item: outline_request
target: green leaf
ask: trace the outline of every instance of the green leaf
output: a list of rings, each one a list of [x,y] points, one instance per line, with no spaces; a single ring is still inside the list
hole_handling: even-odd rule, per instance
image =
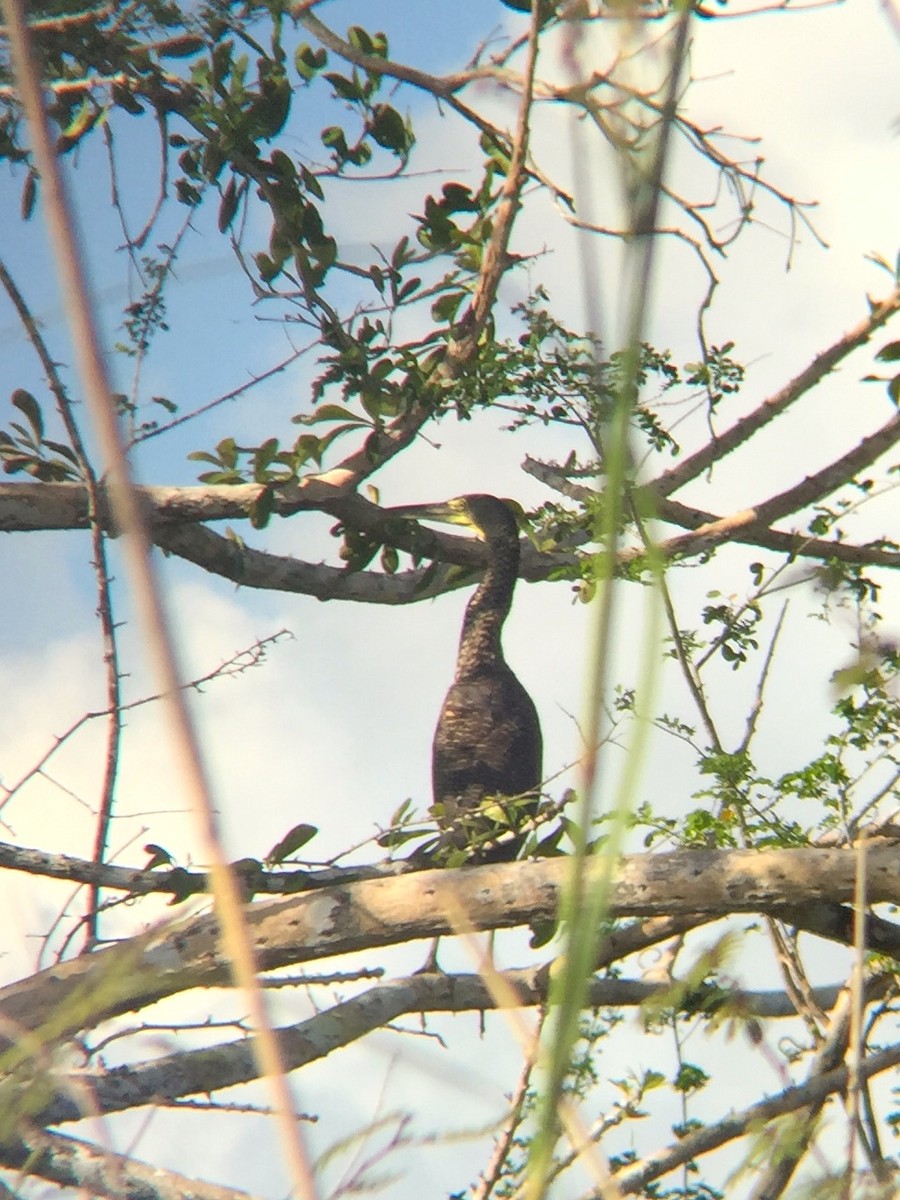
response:
[[[111,95],[114,104],[130,114],[135,116],[143,114],[144,108],[133,95],[130,90],[129,86],[124,86],[120,83],[113,83],[111,90]]]
[[[452,321],[456,314],[461,304],[466,298],[466,292],[452,292],[441,296],[432,304],[431,311],[433,319],[437,321]]]
[[[233,438],[229,437],[221,440],[217,445],[216,449],[219,455],[219,461],[224,466],[233,468],[237,465],[238,457],[238,448]]]
[[[340,126],[330,126],[322,130],[320,136],[322,141],[325,146],[331,149],[341,158],[346,158],[348,152],[348,148],[344,131]]]
[[[683,1093],[689,1093],[702,1089],[709,1081],[709,1076],[697,1065],[684,1062],[680,1067],[677,1074],[672,1082],[674,1088]]]
[[[252,116],[258,129],[260,137],[267,140],[273,138],[284,126],[289,115],[292,96],[292,90],[286,75],[280,70],[268,72],[261,81],[261,94],[252,107]]]
[[[413,142],[409,129],[398,111],[387,104],[379,104],[374,106],[369,124],[369,131],[373,139],[383,148],[390,150],[400,157],[405,158],[408,154]]]
[[[322,48],[315,49],[308,44],[303,42],[296,50],[294,60],[296,70],[304,82],[309,83],[327,62],[327,52]]]
[[[386,357],[377,361],[371,368],[370,374],[373,379],[381,381],[387,378],[396,368],[396,363],[390,358]]]
[[[281,447],[277,438],[268,438],[255,452],[253,458],[253,464],[254,478],[256,482],[267,482],[268,478],[266,471],[268,467],[276,458]]]
[[[393,812],[390,817],[388,823],[390,827],[395,827],[404,823],[407,817],[412,815],[413,811],[412,801],[407,797],[401,803]]]
[[[274,510],[275,490],[273,486],[269,485],[264,488],[249,507],[248,512],[252,525],[256,530],[265,528]]]
[[[338,98],[350,101],[358,101],[364,98],[360,85],[356,80],[350,79],[338,73],[333,72],[323,75],[331,84]]]
[[[173,856],[160,845],[152,843],[148,843],[143,848],[145,853],[149,855],[149,860],[144,869],[149,870],[161,865],[171,865],[174,861]]]
[[[319,406],[313,413],[295,415],[292,419],[293,424],[312,425],[326,421],[344,420],[354,424],[368,424],[365,420],[351,410],[334,403]]]
[[[20,206],[20,213],[23,220],[29,220],[33,213],[37,195],[37,174],[32,168],[28,173],[23,188]]]
[[[157,45],[155,48],[160,57],[170,57],[175,58],[188,57],[203,50],[205,44],[202,38],[195,35],[185,34],[170,39]]]
[[[884,346],[875,356],[877,360],[887,362],[900,361],[900,341],[895,341]]]
[[[246,481],[243,475],[237,470],[220,470],[216,471],[203,473],[198,476],[199,481],[212,485],[225,485],[232,486],[244,484]]]
[[[286,859],[311,841],[319,832],[318,828],[310,824],[301,823],[292,828],[267,854],[265,860],[267,864],[280,864]]]
[[[305,434],[298,437],[294,445],[292,453],[294,468],[296,472],[311,459],[319,465],[321,461],[322,451],[322,445],[319,438],[310,434]]]
[[[293,159],[282,150],[277,149],[272,152],[270,161],[273,172],[277,175],[280,180],[290,183],[297,179],[297,169]]]
[[[357,418],[351,423],[347,423],[336,426],[327,432],[320,440],[320,453],[322,453],[338,438],[349,432],[357,431],[361,426],[370,424]]]
[[[180,202],[189,206],[194,207],[200,204],[202,197],[200,190],[183,178],[177,180],[175,185],[177,197]]]
[[[348,161],[357,166],[364,166],[371,160],[372,154],[371,148],[365,140],[359,142],[350,149],[347,154]]]
[[[350,43],[364,53],[370,55],[374,53],[375,49],[372,39],[366,30],[360,26],[351,26],[347,32],[347,38]]]
[[[396,304],[401,304],[413,294],[422,284],[422,279],[419,277],[414,277],[404,282],[397,292]]]
[[[68,141],[75,141],[91,128],[97,119],[97,110],[85,99],[78,108],[68,125],[63,129],[62,136]]]
[[[271,283],[281,272],[283,268],[283,263],[277,263],[267,254],[260,252],[253,255],[257,269],[262,280],[266,283]]]
[[[552,941],[557,929],[557,924],[554,920],[547,919],[545,920],[536,920],[531,923],[530,927],[532,935],[529,941],[529,946],[533,949],[538,949],[546,945]]]
[[[412,253],[409,249],[409,241],[408,237],[404,235],[397,244],[394,249],[391,258],[391,266],[398,270],[408,263],[412,257]]]
[[[42,442],[43,446],[69,461],[73,465],[78,465],[78,461],[76,456],[70,447],[50,439],[46,439]]]
[[[218,217],[218,230],[223,233],[231,226],[236,212],[239,198],[236,180],[233,176],[227,186],[220,202]]]
[[[498,144],[495,138],[485,132],[480,139],[481,148],[487,155],[489,160],[495,167],[498,172],[504,175],[508,172],[510,164],[510,155],[507,148]]]
[[[451,182],[443,185],[442,190],[443,199],[440,203],[440,207],[449,213],[464,212],[479,212],[478,202],[473,198],[471,187],[455,182]]]
[[[320,200],[324,200],[324,192],[318,180],[314,174],[304,166],[301,166],[300,172],[303,185],[310,194]]]
[[[213,48],[211,59],[212,82],[217,86],[223,82],[231,70],[231,62],[234,43],[229,39],[220,42]]]
[[[32,394],[25,389],[17,388],[12,393],[11,399],[12,405],[21,411],[28,421],[34,435],[35,440],[38,444],[42,443],[44,428],[40,406]]]

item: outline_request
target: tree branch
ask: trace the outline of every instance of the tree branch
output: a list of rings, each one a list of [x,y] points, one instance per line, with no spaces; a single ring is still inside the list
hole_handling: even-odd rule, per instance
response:
[[[42,877],[120,891],[130,896],[171,895],[181,900],[194,895],[207,895],[211,889],[208,872],[180,867],[143,869],[96,862],[73,856],[0,843],[0,869],[14,870]],[[392,878],[413,872],[414,868],[404,861],[348,867],[307,867],[285,870],[265,870],[259,861],[244,859],[230,865],[240,876],[248,895],[281,896],[368,879]]]
[[[876,545],[861,545],[835,540],[810,537],[795,531],[784,531],[767,527],[758,520],[758,510],[750,508],[723,517],[665,498],[660,504],[660,519],[690,528],[690,533],[668,539],[660,545],[669,556],[695,555],[727,542],[756,546],[792,556],[825,561],[832,559],[864,566],[880,566],[892,569],[900,568],[900,551],[885,549]]]
[[[307,11],[297,17],[298,21],[329,50],[364,70],[397,79],[429,93],[437,98],[447,100],[456,92],[471,82],[494,77],[494,68],[479,68],[445,76],[437,76],[417,68],[368,53],[346,41],[330,29],[313,13]]]
[[[88,1194],[118,1200],[252,1200],[249,1194],[239,1190],[198,1181],[127,1156],[111,1152],[81,1140],[60,1134],[37,1132],[24,1137],[0,1142],[0,1162],[3,1166],[51,1181],[62,1186],[82,1189]]]
[[[834,461],[793,487],[756,505],[754,509],[758,521],[764,526],[817,502],[845,484],[859,472],[870,465],[900,440],[900,414],[896,414],[878,430],[862,439],[857,445]]]
[[[67,1076],[58,1076],[59,1091],[36,1118],[42,1124],[61,1124],[82,1119],[87,1114],[77,1098],[80,1089],[89,1089],[91,1113],[110,1114],[151,1104],[170,1103],[188,1095],[213,1092],[259,1078],[251,1037],[106,1070],[80,1071],[67,1083]],[[277,1030],[286,1069],[295,1070],[313,1063],[404,1016],[443,1013],[487,1012],[499,1009],[496,987],[490,987],[480,975],[442,973],[406,976],[375,985],[356,997],[336,1004],[300,1022]],[[741,1018],[786,1019],[796,1017],[796,1009],[783,992],[728,990],[722,988],[721,997],[696,994],[708,1012],[731,1007]],[[630,979],[592,979],[584,1007],[637,1007],[670,994],[671,984]],[[542,967],[501,972],[501,978],[524,1007],[543,1005],[548,999],[549,979]],[[832,1009],[842,991],[838,986],[817,988],[814,996],[824,1010]]]
[[[789,1127],[781,1130],[766,1167],[754,1185],[753,1200],[765,1200],[782,1196],[800,1162],[813,1140],[825,1099],[793,1114]],[[817,1050],[808,1073],[808,1081],[812,1081],[839,1066],[847,1050],[850,1030],[852,1000],[849,989],[843,989],[833,1012],[828,1034]]]
[[[900,287],[888,297],[873,305],[868,316],[815,358],[795,379],[721,434],[714,437],[702,448],[656,479],[651,486],[657,496],[667,496],[704,472],[750,438],[822,380],[844,358],[863,344],[900,309]]]
[[[619,1188],[626,1194],[633,1194],[645,1188],[647,1184],[701,1155],[717,1148],[780,1116],[822,1104],[831,1096],[846,1089],[849,1076],[847,1067],[843,1066],[814,1077],[802,1085],[786,1088],[776,1096],[759,1102],[737,1113],[730,1114],[721,1121],[687,1134],[668,1147],[623,1170],[614,1177]],[[900,1045],[870,1056],[860,1064],[860,1077],[867,1079],[896,1066],[900,1061]]]
[[[343,954],[453,933],[460,908],[476,930],[502,929],[555,918],[569,863],[562,858],[462,869],[415,872],[397,878],[368,880],[247,906],[246,917],[260,970],[265,971]],[[204,915],[183,919],[110,948],[63,963],[0,990],[0,1012],[8,1029],[37,1030],[46,1022],[60,1038],[189,988],[225,985],[231,981],[215,918]],[[854,856],[844,850],[796,849],[764,852],[694,850],[627,856],[621,861],[610,897],[609,917],[664,916],[769,912],[780,916],[786,908],[813,909],[817,904],[838,905],[852,900],[856,867]],[[867,858],[867,894],[872,904],[900,900],[900,858],[894,845],[872,847]],[[600,858],[590,863],[589,872],[600,873],[606,866]]]
[[[669,559],[697,556],[727,542],[750,545],[790,555],[824,561],[834,559],[859,565],[881,566],[893,569],[900,567],[900,551],[887,549],[877,545],[860,545],[837,540],[811,537],[796,531],[784,531],[768,527],[759,519],[759,508],[748,508],[723,516],[664,497],[655,500],[656,514],[661,521],[683,527],[691,532],[666,539],[656,545],[657,552]],[[595,503],[594,490],[573,482],[559,466],[527,458],[522,468],[548,486],[580,503]],[[870,461],[884,451],[885,432],[893,440],[897,434],[894,419],[837,462],[844,464],[853,455],[853,462]],[[574,555],[544,554],[535,557],[537,563],[548,563],[547,573],[540,573],[530,566],[526,553],[522,577],[530,579],[547,578],[550,571],[574,562]],[[828,468],[777,497],[761,502],[761,507],[777,501],[783,505],[795,493],[808,498],[814,490],[810,480],[818,480],[816,487],[821,487],[823,474],[833,478],[837,467],[834,462]],[[643,546],[633,546],[620,551],[619,563],[625,565],[646,553]],[[573,537],[573,545],[583,544],[588,535],[583,535],[580,543]]]

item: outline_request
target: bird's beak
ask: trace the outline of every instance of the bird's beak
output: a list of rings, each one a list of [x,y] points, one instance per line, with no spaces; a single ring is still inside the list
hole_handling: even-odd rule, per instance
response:
[[[445,502],[441,503],[412,505],[385,508],[385,512],[397,517],[411,518],[417,520],[427,520],[467,526],[471,524],[465,512]]]

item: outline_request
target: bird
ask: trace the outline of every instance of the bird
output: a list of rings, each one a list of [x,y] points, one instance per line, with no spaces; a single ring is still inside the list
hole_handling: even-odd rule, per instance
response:
[[[501,640],[503,626],[510,610],[520,563],[519,529],[513,502],[485,494],[463,495],[443,503],[405,506],[388,510],[394,515],[466,526],[488,545],[488,565],[477,589],[467,605],[461,631],[454,678],[441,707],[432,744],[432,812],[441,831],[437,855],[479,863],[514,860],[525,840],[521,827],[538,809],[542,776],[542,733],[534,702],[504,658]]]

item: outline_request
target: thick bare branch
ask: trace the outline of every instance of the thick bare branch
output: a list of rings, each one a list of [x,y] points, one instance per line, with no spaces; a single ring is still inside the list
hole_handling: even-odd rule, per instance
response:
[[[893,569],[900,567],[900,552],[879,547],[805,536],[801,533],[769,528],[759,523],[757,509],[746,509],[723,517],[665,498],[660,505],[661,519],[692,529],[691,533],[676,536],[662,543],[662,548],[669,557],[696,555],[725,542],[732,542],[764,548],[798,557],[827,561],[832,559],[864,566],[881,566]]]
[[[474,580],[445,569],[416,569],[392,575],[369,571],[356,572],[259,550],[202,525],[205,520],[245,520],[260,491],[256,484],[230,488],[212,485],[180,488],[147,487],[140,492],[152,515],[153,537],[158,547],[242,586],[308,595],[324,600],[335,599],[376,604],[401,605],[424,600],[470,584]],[[657,550],[667,558],[697,556],[730,541],[821,561],[833,559],[865,566],[900,568],[900,552],[773,529],[761,523],[756,509],[748,509],[723,517],[664,498],[660,516],[691,531],[662,541]],[[86,491],[78,484],[19,483],[0,485],[0,530],[75,529],[86,527]],[[303,481],[309,485],[275,498],[275,511],[285,515],[307,509],[328,511],[361,528],[384,527],[384,515],[358,495],[342,495],[322,476]],[[441,563],[469,567],[475,572],[484,565],[484,545],[473,539],[433,532],[431,546]],[[575,565],[575,554],[563,552],[538,554],[527,542],[523,549],[521,577],[534,583]],[[399,548],[425,552],[421,536],[391,532],[391,539]],[[625,565],[643,553],[642,547],[622,549],[619,561]]]
[[[30,482],[0,484],[0,532],[21,532],[88,529],[88,493],[81,484]],[[137,489],[147,519],[154,527],[171,524],[190,524],[208,521],[245,519],[263,490],[259,484],[247,484],[238,486],[210,485],[179,487],[141,487]],[[341,496],[340,490],[321,477],[310,477],[308,481],[275,498],[275,510],[280,516],[306,509],[318,508]],[[113,529],[108,499],[104,496],[100,505],[100,518],[106,528]]]
[[[88,1194],[118,1200],[252,1200],[247,1192],[198,1181],[127,1156],[108,1151],[79,1139],[60,1134],[40,1132],[15,1140],[4,1140],[0,1147],[0,1165],[68,1187],[82,1189]]]
[[[321,600],[341,599],[384,604],[403,604],[437,595],[448,590],[445,570],[429,581],[425,568],[401,573],[393,576],[372,571],[352,572],[325,564],[316,564],[251,548],[202,526],[192,528],[172,528],[159,531],[155,534],[156,543],[164,550],[177,555],[212,573],[229,579],[242,586],[310,595]],[[467,581],[461,578],[456,586],[464,586]]]
[[[89,884],[135,896],[156,894],[177,896],[180,900],[210,893],[209,877],[205,872],[178,867],[167,869],[137,869],[0,843],[0,867],[53,879]],[[231,864],[249,897],[290,896],[328,888],[343,887],[365,880],[389,880],[416,873],[410,862],[398,861],[348,867],[306,867],[284,870],[268,870],[256,860],[248,859]],[[716,919],[716,914],[687,913],[649,918],[617,929],[603,939],[595,964],[595,970]],[[838,903],[821,901],[797,907],[785,907],[776,914],[783,923],[842,945],[854,945],[853,910]],[[900,960],[900,927],[876,914],[870,914],[867,926],[867,945],[873,950]]]
[[[357,997],[334,1005],[305,1020],[278,1030],[285,1066],[291,1071],[317,1061],[402,1017],[430,1013],[486,1012],[497,1009],[496,988],[492,990],[480,975],[416,974],[377,984]],[[171,1103],[187,1095],[212,1092],[259,1078],[250,1037],[199,1049],[183,1051],[148,1061],[108,1070],[79,1071],[67,1087],[63,1077],[59,1093],[39,1114],[40,1123],[55,1125],[82,1119],[86,1114],[75,1098],[81,1088],[89,1091],[91,1112],[106,1114],[158,1103]],[[667,995],[670,985],[631,979],[593,979],[589,988],[585,1007],[636,1007]],[[723,990],[719,1004],[732,1007],[742,1018],[776,1019],[796,1017],[796,1009],[782,992],[751,992],[735,989],[732,995]],[[502,972],[502,979],[526,1008],[546,1003],[548,992],[548,974],[540,968]],[[841,992],[837,986],[816,989],[816,1000],[825,1011],[831,1009]]]
[[[261,971],[454,932],[453,914],[463,911],[475,929],[502,929],[554,918],[569,866],[565,858],[454,870],[431,870],[389,879],[367,880],[249,906],[245,914]],[[193,987],[220,986],[230,981],[215,918],[206,915],[188,918],[103,951],[72,960],[0,990],[0,1013],[9,1028],[37,1030],[54,1015],[55,1034],[63,1036]],[[622,859],[610,897],[610,917],[780,912],[786,908],[845,903],[853,897],[855,857],[843,850],[800,849],[759,852],[693,850],[630,856]],[[872,903],[900,901],[900,859],[894,846],[877,846],[867,855],[868,895]],[[595,861],[589,870],[599,875],[605,864]]]
[[[764,526],[817,502],[842,486],[884,454],[900,440],[900,414],[896,414],[877,431],[862,439],[856,446],[822,469],[791,488],[756,505],[755,510],[759,522]]]

